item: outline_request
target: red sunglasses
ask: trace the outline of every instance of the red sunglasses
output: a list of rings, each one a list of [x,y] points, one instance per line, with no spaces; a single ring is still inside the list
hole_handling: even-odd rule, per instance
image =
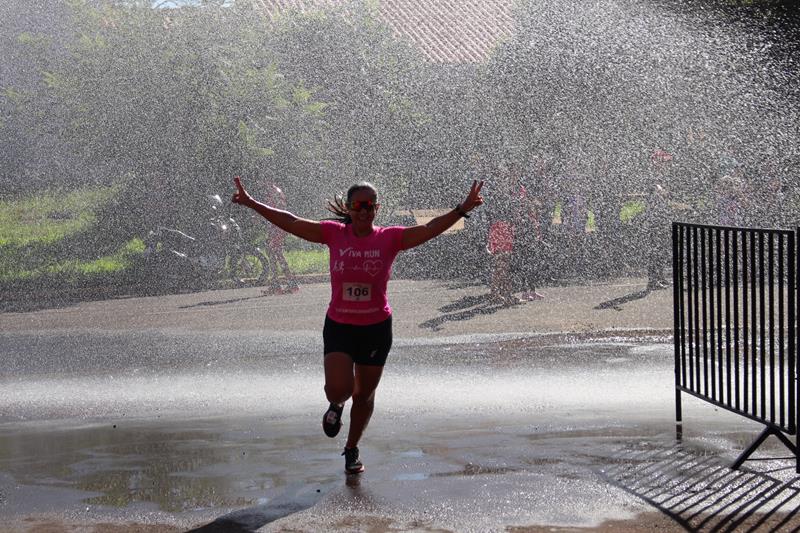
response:
[[[351,201],[349,206],[350,210],[357,211],[364,209],[371,211],[375,209],[378,204],[372,200],[358,200],[354,201]]]

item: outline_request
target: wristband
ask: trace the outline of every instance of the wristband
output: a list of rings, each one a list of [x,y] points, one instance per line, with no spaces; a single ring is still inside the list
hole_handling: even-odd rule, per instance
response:
[[[460,217],[467,218],[471,217],[470,216],[467,212],[463,210],[461,204],[458,204],[455,208]]]

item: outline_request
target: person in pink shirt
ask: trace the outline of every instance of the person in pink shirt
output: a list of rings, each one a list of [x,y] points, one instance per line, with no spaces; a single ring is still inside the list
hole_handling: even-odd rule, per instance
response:
[[[331,298],[323,327],[325,391],[329,406],[323,417],[323,430],[328,437],[335,437],[342,426],[342,414],[346,401],[352,397],[351,420],[344,452],[346,473],[358,474],[365,469],[359,457],[358,444],[374,410],[374,398],[392,342],[392,310],[388,300],[387,287],[393,262],[399,252],[419,245],[439,235],[484,202],[480,192],[484,182],[474,181],[466,198],[452,210],[422,225],[381,227],[373,224],[380,206],[376,187],[364,181],[349,188],[345,199],[338,198],[328,206],[338,220],[313,221],[256,201],[247,193],[238,177],[234,179],[237,190],[232,198],[233,202],[253,209],[272,224],[304,240],[328,245],[330,253]]]

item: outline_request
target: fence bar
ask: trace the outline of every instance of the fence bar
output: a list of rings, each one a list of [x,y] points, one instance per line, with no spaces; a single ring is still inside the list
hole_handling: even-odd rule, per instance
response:
[[[740,407],[740,388],[739,384],[740,374],[740,360],[739,355],[740,351],[739,340],[739,264],[738,246],[739,238],[738,232],[733,234],[733,247],[731,256],[733,265],[733,306],[734,326],[733,330],[734,336],[734,367],[736,387],[735,388],[735,407],[738,411]]]
[[[798,318],[797,307],[797,281],[796,276],[800,269],[800,256],[797,252],[797,240],[800,236],[800,228],[797,228],[794,234],[788,240],[789,271],[788,290],[788,320],[789,328],[788,332],[789,384],[789,433],[796,435],[795,450],[800,449],[800,410],[797,405],[798,401],[796,387],[797,372],[796,363],[796,350],[800,345],[796,336],[800,334],[800,328],[796,327],[796,322]],[[800,458],[796,459],[796,473],[800,474]]]
[[[748,285],[749,280],[748,253],[747,238],[749,233],[741,232],[742,244],[742,340],[743,380],[743,389],[742,393],[743,399],[743,411],[749,411],[749,363],[749,308]]]
[[[796,418],[796,414],[800,417],[800,409],[796,409],[795,399],[796,391],[795,385],[796,381],[796,351],[798,344],[795,335],[800,332],[800,328],[796,328],[797,313],[796,286],[796,280],[797,266],[800,260],[796,253],[796,234],[787,238],[787,267],[789,271],[787,278],[787,319],[788,327],[787,336],[788,344],[787,348],[788,384],[788,427],[789,433],[795,433],[800,425]],[[798,472],[800,472],[800,462],[798,462]]]
[[[704,332],[708,338],[709,342],[709,357],[708,365],[706,370],[709,375],[710,387],[710,397],[717,401],[716,386],[716,354],[715,331],[716,327],[715,320],[715,311],[716,313],[714,289],[716,285],[714,275],[715,270],[714,265],[714,231],[711,227],[706,230],[708,235],[707,272],[707,284],[704,284],[704,291],[708,296],[708,324]]]
[[[693,227],[693,276],[694,299],[693,303],[694,311],[694,325],[695,355],[693,367],[694,376],[692,389],[696,391],[700,391],[700,326],[699,317],[700,313],[699,308],[700,290],[698,262],[698,241],[699,227]]]
[[[694,264],[696,255],[693,251],[694,241],[694,230],[691,228],[686,228],[686,292],[688,317],[688,370],[689,386],[693,391],[695,386],[694,366],[695,354],[696,337],[695,317],[694,278]]]
[[[761,416],[764,421],[767,417],[766,412],[767,407],[766,390],[766,348],[765,293],[764,244],[764,232],[758,232],[759,250],[758,258],[759,272],[759,338],[760,340],[758,353],[760,365],[760,388]]]
[[[775,280],[774,271],[774,233],[767,233],[767,245],[768,275],[767,296],[768,300],[767,313],[769,333],[768,337],[769,355],[769,380],[770,392],[769,396],[770,410],[770,422],[774,424],[776,419],[775,374],[775,344],[774,340],[775,336],[774,311],[775,307],[774,292],[774,284]]]
[[[731,356],[731,289],[730,266],[731,257],[730,242],[730,230],[724,229],[724,236],[725,278],[725,348],[726,374],[726,396],[728,405],[732,406]]]
[[[720,228],[715,228],[716,259],[715,263],[716,271],[715,275],[716,285],[716,314],[717,312],[716,331],[717,344],[716,351],[716,359],[717,365],[716,370],[718,378],[718,392],[720,400],[727,402],[724,392],[724,385],[723,380],[724,378],[722,352],[723,354],[722,323],[722,284],[721,265],[724,257],[722,253],[721,242],[721,232]]]
[[[673,300],[674,346],[676,355],[674,365],[675,379],[676,434],[678,439],[682,437],[681,424],[682,420],[681,397],[681,392],[678,384],[681,384],[682,366],[681,361],[685,361],[685,353],[680,357],[676,356],[682,351],[683,342],[682,338],[683,324],[682,311],[684,307],[682,299],[683,299],[681,284],[683,277],[682,248],[682,244],[679,234],[681,229],[677,224],[673,223],[672,228],[672,241],[673,253]]]
[[[680,301],[680,342],[681,364],[681,383],[685,385],[686,381],[686,344],[687,340],[685,335],[686,329],[686,302],[683,298],[684,290],[684,260],[684,253],[686,242],[687,228],[676,225],[679,232],[678,255],[678,270],[679,274],[673,285],[678,287],[678,296],[674,301]],[[686,271],[687,277],[690,271],[687,267]],[[687,291],[687,300],[691,294]],[[691,351],[691,340],[689,340],[689,346]],[[691,317],[688,321],[691,322]]]
[[[702,318],[703,362],[703,394],[709,395],[708,365],[708,299],[707,295],[708,279],[706,244],[706,228],[701,228],[701,241],[700,243],[701,257],[700,261],[702,265],[701,276]]]
[[[786,422],[785,415],[786,386],[785,351],[784,327],[785,321],[784,299],[785,273],[784,263],[786,259],[784,241],[785,235],[778,234],[778,297],[778,369],[780,402],[779,403],[779,426],[784,427]]]
[[[751,305],[751,312],[750,316],[751,320],[751,371],[752,384],[751,397],[753,412],[757,414],[759,405],[758,401],[757,362],[758,335],[757,322],[757,293],[756,264],[755,260],[756,256],[756,231],[749,231],[750,235],[750,277],[751,281],[750,285],[751,295],[750,301]]]

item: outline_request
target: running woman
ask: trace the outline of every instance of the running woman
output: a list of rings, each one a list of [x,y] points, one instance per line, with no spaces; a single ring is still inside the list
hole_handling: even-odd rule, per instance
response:
[[[364,467],[359,457],[358,444],[374,410],[375,395],[392,342],[392,311],[386,294],[393,261],[399,252],[418,246],[441,234],[484,201],[480,193],[484,182],[474,181],[465,200],[450,211],[422,225],[381,227],[373,225],[379,208],[377,189],[369,183],[362,182],[350,187],[345,200],[338,196],[328,207],[339,220],[312,221],[256,201],[247,193],[238,177],[234,179],[237,190],[232,199],[234,203],[253,209],[272,224],[304,240],[327,245],[330,253],[331,300],[327,310],[323,331],[324,351],[325,391],[329,406],[323,417],[323,430],[328,437],[335,438],[342,426],[342,414],[346,401],[352,398],[348,436],[343,453],[346,473],[353,474],[363,472]]]

